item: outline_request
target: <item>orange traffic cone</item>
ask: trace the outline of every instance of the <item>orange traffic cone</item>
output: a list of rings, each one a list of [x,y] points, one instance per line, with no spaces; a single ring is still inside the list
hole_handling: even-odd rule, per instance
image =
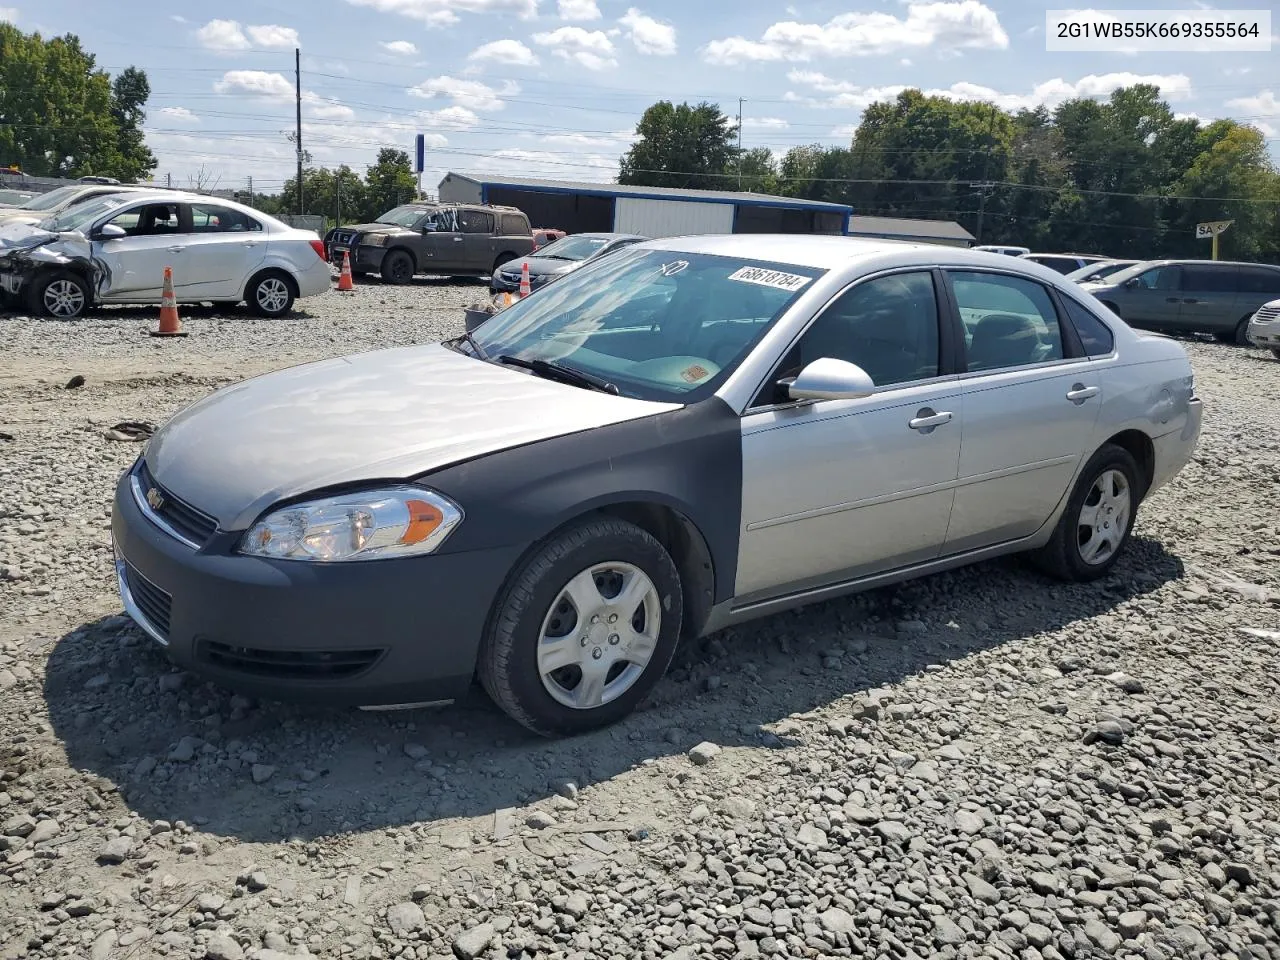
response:
[[[528,261],[522,262],[521,277],[519,288],[519,294],[521,298],[527,297],[531,292],[531,287]]]
[[[188,334],[180,330],[180,324],[172,278],[172,270],[170,266],[165,266],[164,271],[162,297],[158,328],[150,332],[151,336],[162,337],[184,337]]]
[[[337,290],[342,291],[350,291],[354,290],[354,286],[349,254],[349,251],[344,251],[343,258],[343,263],[338,282]]]

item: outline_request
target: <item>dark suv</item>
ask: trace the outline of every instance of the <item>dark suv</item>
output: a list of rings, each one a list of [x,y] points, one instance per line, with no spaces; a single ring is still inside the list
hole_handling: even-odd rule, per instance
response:
[[[1263,304],[1280,296],[1280,267],[1262,264],[1222,261],[1161,260],[1141,263],[1113,274],[1098,283],[1081,284],[1085,289],[1104,303],[1131,325],[1159,330],[1210,333],[1223,342],[1247,343],[1247,329],[1250,318]]]
[[[395,207],[372,223],[336,227],[325,236],[326,250],[331,261],[341,266],[344,253],[349,251],[353,274],[379,273],[384,281],[395,284],[407,283],[416,275],[469,276],[489,278],[496,268],[509,261],[533,252],[533,236],[526,214],[510,206],[440,204],[424,202]]]

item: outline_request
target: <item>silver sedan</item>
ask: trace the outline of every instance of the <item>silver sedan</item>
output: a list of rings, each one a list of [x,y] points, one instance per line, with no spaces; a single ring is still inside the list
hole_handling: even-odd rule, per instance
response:
[[[1202,422],[1190,364],[1178,342],[1133,331],[1081,288],[1045,267],[1005,256],[932,246],[833,237],[730,235],[645,241],[565,276],[451,342],[375,352],[281,371],[216,392],[167,423],[118,485],[112,524],[125,609],[176,662],[229,686],[269,696],[377,707],[458,698],[477,675],[493,699],[522,725],[546,734],[574,733],[615,721],[632,711],[663,674],[679,641],[789,608],[1006,554],[1026,553],[1052,575],[1092,582],[1120,562],[1141,502],[1190,459]]]

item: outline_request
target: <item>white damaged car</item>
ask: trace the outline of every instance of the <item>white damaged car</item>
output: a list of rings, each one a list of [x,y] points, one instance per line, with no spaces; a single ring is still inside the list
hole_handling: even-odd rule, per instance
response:
[[[161,300],[165,267],[171,267],[176,298],[181,302],[210,302],[227,307],[244,301],[260,316],[275,317],[288,313],[296,298],[318,295],[331,288],[331,273],[320,238],[312,231],[296,229],[241,204],[219,198],[157,190],[110,194],[70,209],[37,225],[17,223],[0,226],[0,293],[37,314],[66,319],[78,318],[94,305],[109,303],[157,303]]]

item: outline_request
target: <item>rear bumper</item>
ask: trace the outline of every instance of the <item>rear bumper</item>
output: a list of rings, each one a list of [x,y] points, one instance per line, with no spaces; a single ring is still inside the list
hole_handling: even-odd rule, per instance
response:
[[[470,688],[479,644],[491,605],[518,551],[513,549],[389,560],[330,564],[266,560],[233,553],[239,534],[218,532],[198,551],[163,531],[145,515],[132,490],[129,471],[116,488],[112,519],[118,578],[126,611],[175,663],[226,688],[268,698],[339,706],[417,703],[460,698]]]
[[[332,273],[329,264],[325,261],[315,256],[314,264],[304,271],[294,274],[298,284],[298,297],[309,297],[319,295],[328,291],[332,285]]]
[[[1186,421],[1181,429],[1153,439],[1154,459],[1153,479],[1148,494],[1169,482],[1189,461],[1193,455],[1202,428],[1203,404],[1197,399],[1189,402]]]

